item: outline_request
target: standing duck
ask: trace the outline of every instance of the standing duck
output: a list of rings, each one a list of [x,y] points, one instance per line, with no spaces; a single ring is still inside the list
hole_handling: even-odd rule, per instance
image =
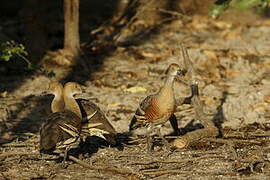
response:
[[[69,108],[73,108],[75,113],[82,118],[84,122],[83,129],[87,129],[87,127],[89,124],[100,124],[98,127],[99,130],[103,131],[103,133],[101,133],[111,145],[116,145],[115,136],[117,133],[114,128],[106,117],[105,115],[97,105],[93,103],[89,100],[83,99],[76,99],[78,107],[67,107]],[[66,91],[70,89],[78,88],[82,88],[84,89],[85,87],[78,84],[79,83],[71,82],[67,82],[64,87],[64,91]],[[70,106],[71,104],[67,105],[65,106]],[[74,102],[72,104],[76,104]],[[84,121],[86,120],[87,122]]]
[[[174,130],[174,131],[178,131],[178,126],[176,118],[174,114],[175,110],[175,103],[174,90],[173,86],[176,76],[183,76],[186,72],[180,68],[177,64],[173,63],[167,68],[166,73],[167,76],[164,85],[160,89],[158,93],[151,95],[147,96],[140,104],[130,124],[129,129],[132,132],[137,129],[141,127],[147,127],[147,133],[146,131],[147,141],[147,149],[149,153],[152,149],[152,145],[153,145],[151,136],[154,131],[157,131],[157,133],[168,148],[169,144],[165,139],[160,132],[160,128],[169,120]]]

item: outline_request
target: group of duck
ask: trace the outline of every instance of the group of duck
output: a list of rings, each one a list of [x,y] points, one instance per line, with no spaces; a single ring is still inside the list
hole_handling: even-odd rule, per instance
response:
[[[74,95],[84,93],[87,87],[74,82],[67,82],[64,86],[58,82],[50,82],[47,93],[53,94],[54,98],[51,104],[51,113],[43,124],[40,130],[40,152],[45,153],[53,152],[56,147],[65,147],[64,161],[66,159],[68,150],[78,141],[84,137],[90,136],[94,134],[93,132],[97,132],[103,135],[108,142],[112,145],[116,144],[115,137],[117,133],[115,129],[100,108],[95,104],[89,100],[83,99],[75,99]],[[169,145],[165,138],[160,134],[160,128],[168,121],[170,121],[172,127],[175,132],[179,132],[176,116],[174,115],[176,107],[174,92],[174,87],[173,89],[175,78],[185,76],[186,70],[180,68],[178,64],[173,63],[169,65],[166,71],[166,78],[164,84],[156,94],[150,95],[143,99],[136,111],[134,116],[130,122],[129,131],[132,132],[142,128],[146,129],[145,134],[147,138],[147,150],[151,151],[153,147],[153,135],[155,134],[159,135],[166,146],[170,146]],[[194,93],[191,89],[191,96],[187,99],[191,99]],[[190,100],[183,102],[186,103],[190,103]]]
[[[111,144],[115,144],[114,136],[116,135],[116,131],[107,119],[106,117],[97,105],[88,100],[84,99],[75,99],[74,95],[83,93],[86,87],[74,82],[69,82],[64,85],[64,88],[61,83],[53,81],[54,82],[49,83],[49,86],[45,94],[53,94],[54,98],[51,104],[51,113],[42,126],[40,130],[40,152],[45,153],[49,153],[54,151],[56,147],[61,148],[62,147],[66,149],[64,159],[66,158],[68,151],[77,140],[83,137],[91,135],[91,130],[98,126],[99,133],[105,134],[104,136]]]

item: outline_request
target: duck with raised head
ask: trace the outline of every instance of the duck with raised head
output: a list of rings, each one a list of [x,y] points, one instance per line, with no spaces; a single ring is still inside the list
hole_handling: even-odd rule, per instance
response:
[[[63,95],[63,85],[60,83],[56,81],[53,81],[49,83],[48,87],[44,92],[43,90],[42,95],[52,94],[54,97],[51,103],[51,111],[52,113],[57,112],[63,111],[65,107],[65,105]]]
[[[82,129],[87,129],[88,124],[100,124],[97,128],[105,133],[101,133],[111,145],[115,145],[116,143],[115,136],[117,133],[114,128],[106,117],[105,115],[98,106],[89,100],[83,99],[76,99],[76,101],[79,106],[79,109],[76,105],[76,107],[68,107],[74,110],[72,111],[74,112],[84,120]],[[71,89],[81,88],[86,89],[86,87],[74,82],[67,82],[64,87],[64,91],[68,91]],[[65,106],[70,106],[71,104],[68,105]],[[72,104],[75,104],[74,101]]]
[[[63,85],[57,82],[51,82],[47,91],[47,93],[53,94],[54,98],[51,104],[51,108],[52,112],[47,118],[45,122],[42,126],[40,130],[40,152],[45,153],[50,153],[54,151],[57,145],[61,147],[62,144],[65,149],[64,162],[66,158],[69,148],[76,142],[80,135],[81,127],[81,118],[79,114],[73,112],[74,108],[79,106],[73,98],[72,98],[75,93],[81,93],[82,89],[79,88],[68,91],[63,91]],[[66,106],[63,108],[63,104]],[[66,104],[70,104],[67,107]],[[64,101],[67,103],[63,103]]]
[[[172,63],[174,64],[170,64],[166,71],[166,79],[164,84],[156,94],[150,95],[143,99],[135,113],[135,114],[130,123],[129,129],[133,134],[137,130],[143,128],[143,127],[148,129],[145,133],[147,137],[147,149],[150,153],[152,149],[152,140],[151,136],[153,135],[154,131],[160,136],[167,147],[170,145],[168,143],[165,139],[160,132],[160,128],[169,120],[173,129],[177,132],[179,131],[178,126],[177,120],[174,114],[176,106],[175,103],[174,89],[173,87],[175,78],[178,76],[182,76],[185,74],[185,70],[182,70],[178,64]]]

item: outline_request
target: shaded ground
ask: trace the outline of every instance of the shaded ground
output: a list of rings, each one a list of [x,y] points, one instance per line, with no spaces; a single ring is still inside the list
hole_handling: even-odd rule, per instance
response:
[[[215,119],[217,125],[221,127],[224,141],[211,141],[186,149],[177,149],[170,153],[157,146],[151,155],[147,154],[145,150],[146,144],[142,138],[131,144],[125,145],[123,150],[108,147],[98,148],[92,144],[88,144],[83,147],[84,153],[80,158],[89,165],[100,166],[125,167],[135,174],[121,174],[100,170],[92,170],[69,160],[67,169],[62,169],[57,156],[47,155],[36,155],[38,140],[38,131],[43,120],[50,112],[49,108],[50,98],[38,96],[50,79],[42,74],[32,76],[24,81],[21,86],[10,93],[1,93],[1,112],[0,127],[1,133],[0,160],[0,179],[144,179],[254,179],[270,179],[270,148],[269,144],[270,116],[270,62],[269,58],[270,46],[270,20],[261,18],[249,12],[245,15],[243,20],[238,20],[229,21],[231,13],[239,13],[230,11],[220,20],[213,20],[200,14],[183,20],[177,18],[169,24],[163,25],[153,33],[149,35],[145,41],[136,39],[140,44],[119,47],[107,57],[96,56],[104,61],[97,71],[83,78],[89,79],[83,83],[92,91],[89,95],[105,112],[118,132],[127,132],[129,122],[140,100],[147,95],[157,91],[162,84],[162,74],[170,63],[182,63],[182,55],[172,51],[178,48],[180,42],[184,41],[186,46],[198,72],[198,76],[201,80],[200,85],[201,98],[206,105],[205,111],[216,114]],[[194,120],[194,110],[188,105],[177,107],[176,114],[180,127],[187,132],[201,127],[198,120]],[[189,95],[189,89],[182,84],[176,82],[175,86],[176,98],[183,97]],[[2,77],[1,89],[9,89],[16,84],[16,77]],[[2,157],[1,155],[9,152],[31,152],[35,154],[25,156],[15,155]],[[165,134],[169,134],[171,130],[168,124],[161,130]],[[80,76],[71,78],[76,79],[80,80]]]

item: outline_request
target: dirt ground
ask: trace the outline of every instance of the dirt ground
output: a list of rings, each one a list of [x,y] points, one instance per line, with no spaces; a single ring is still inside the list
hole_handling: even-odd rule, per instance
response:
[[[92,66],[92,73],[81,72],[64,80],[78,81],[89,87],[90,93],[86,95],[102,108],[113,125],[119,133],[119,137],[127,141],[124,134],[128,131],[128,125],[139,103],[145,96],[158,91],[164,79],[163,73],[170,63],[183,63],[183,59],[179,50],[179,43],[184,42],[197,71],[197,76],[200,80],[199,88],[206,112],[213,114],[213,119],[220,130],[218,141],[214,140],[183,149],[175,149],[170,152],[165,150],[161,145],[156,145],[152,154],[147,154],[145,139],[132,139],[128,142],[123,143],[123,147],[109,147],[91,137],[85,144],[70,153],[79,158],[80,162],[69,160],[66,168],[61,167],[61,158],[56,155],[38,155],[39,128],[46,117],[50,112],[49,108],[52,97],[39,96],[51,79],[42,73],[29,74],[20,76],[12,74],[1,76],[0,95],[0,179],[128,179],[270,179],[270,56],[270,20],[256,15],[251,11],[241,13],[230,10],[221,19],[215,20],[203,15],[194,15],[184,19],[176,16],[174,20],[169,23],[160,24],[159,28],[142,39],[136,38],[136,43],[117,47],[108,54],[95,56],[97,64]],[[176,110],[176,114],[180,128],[185,132],[195,131],[202,127],[199,120],[194,118],[194,111],[191,105],[179,105]],[[188,96],[190,89],[182,83],[175,82],[176,99]],[[168,123],[162,130],[162,134],[169,134],[173,131]],[[87,164],[82,166],[81,161]],[[230,17],[240,17],[235,19]]]

